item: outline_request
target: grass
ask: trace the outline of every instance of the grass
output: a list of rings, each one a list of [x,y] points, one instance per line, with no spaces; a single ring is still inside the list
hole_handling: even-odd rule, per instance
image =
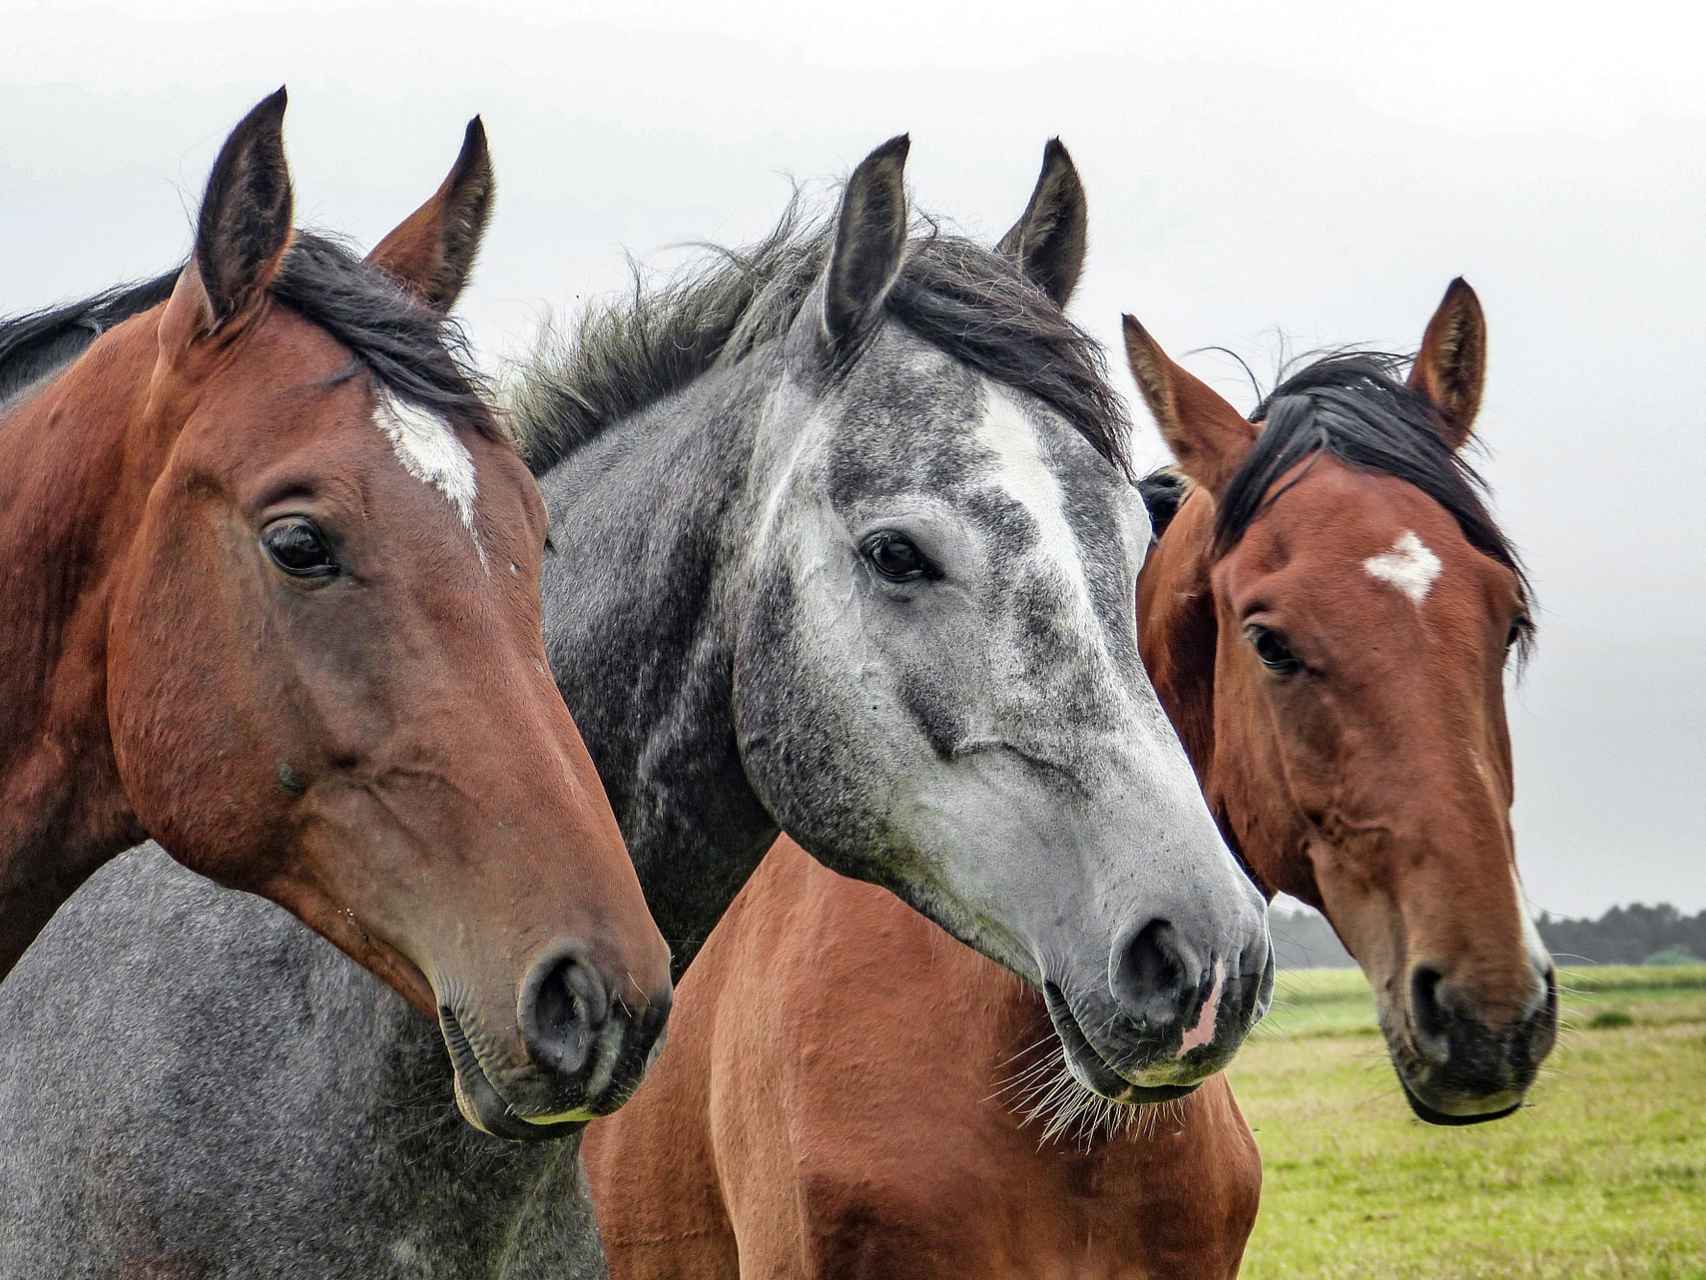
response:
[[[1263,1153],[1265,1174],[1261,1214],[1245,1257],[1244,1280],[1536,1278],[1706,1280],[1706,965],[1689,966],[1576,968],[1561,973],[1565,1029],[1527,1108],[1508,1119],[1473,1128],[1439,1129],[1415,1121],[1402,1100],[1375,1026],[1372,996],[1356,970],[1282,971],[1274,1013],[1228,1072]]]

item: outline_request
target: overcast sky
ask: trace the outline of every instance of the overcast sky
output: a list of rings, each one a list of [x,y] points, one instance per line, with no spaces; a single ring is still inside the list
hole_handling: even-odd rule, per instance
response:
[[[1482,425],[1498,511],[1528,556],[1542,601],[1540,654],[1511,700],[1518,773],[1518,856],[1535,906],[1577,914],[1640,898],[1706,909],[1706,242],[1706,91],[1697,6],[1622,3],[1613,9],[1471,3],[1114,4],[842,4],[821,15],[779,0],[697,0],[690,4],[194,2],[150,5],[27,1],[9,6],[0,106],[0,311],[17,312],[164,269],[188,250],[190,216],[218,142],[247,108],[282,81],[291,89],[286,131],[302,220],[373,242],[432,190],[454,157],[467,116],[484,114],[499,173],[498,213],[464,314],[487,361],[524,351],[542,315],[623,285],[625,250],[666,269],[687,240],[748,241],[770,225],[788,192],[786,178],[835,179],[890,134],[911,131],[910,181],[917,201],[969,231],[996,237],[1022,209],[1050,134],[1067,141],[1089,188],[1092,248],[1076,314],[1110,345],[1129,309],[1174,353],[1217,342],[1271,372],[1282,332],[1293,349],[1354,341],[1410,349],[1449,278],[1464,274],[1489,314],[1492,358]],[[1208,354],[1187,361],[1244,408],[1253,399],[1231,362]],[[1162,452],[1140,411],[1146,458]]]

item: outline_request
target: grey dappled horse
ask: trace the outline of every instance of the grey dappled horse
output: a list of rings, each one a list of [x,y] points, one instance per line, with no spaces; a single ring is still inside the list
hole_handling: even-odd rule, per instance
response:
[[[833,867],[878,882],[1043,989],[1073,1070],[1090,1089],[1128,1099],[1172,1097],[1224,1063],[1267,1001],[1272,974],[1261,902],[1221,842],[1137,657],[1133,602],[1150,526],[1122,465],[1123,415],[1094,344],[1059,311],[1083,260],[1082,194],[1063,150],[1053,146],[1035,197],[999,253],[945,234],[909,235],[899,138],[859,165],[829,226],[789,218],[763,243],[672,286],[584,319],[564,350],[536,360],[517,391],[517,415],[552,517],[545,581],[547,647],[559,682],[605,783],[655,914],[682,968],[782,826]],[[593,1276],[602,1269],[570,1142],[526,1146],[482,1138],[457,1126],[434,1030],[282,915],[179,874],[160,854],[141,851],[96,877],[0,989],[0,1180],[22,1212],[0,1231],[0,1275],[106,1275],[147,1260],[192,1276]]]

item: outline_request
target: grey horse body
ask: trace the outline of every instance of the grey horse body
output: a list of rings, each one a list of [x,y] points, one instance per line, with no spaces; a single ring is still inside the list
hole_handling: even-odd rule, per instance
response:
[[[104,867],[55,919],[0,991],[7,1033],[0,1041],[0,1105],[8,1137],[0,1147],[0,1275],[10,1280],[86,1277],[522,1277],[602,1274],[586,1201],[575,1192],[575,1141],[535,1146],[505,1142],[468,1129],[450,1106],[451,1073],[435,1030],[397,997],[278,909],[258,898],[222,891],[146,845]],[[544,1178],[562,1177],[563,1193],[546,1192]],[[575,1242],[590,1270],[575,1265]]]
[[[935,294],[894,263],[886,276],[859,257],[839,290],[823,286],[826,237],[814,257],[767,282],[795,293],[768,331],[724,323],[720,349],[535,462],[552,521],[544,577],[546,648],[680,971],[782,827],[835,867],[887,885],[937,921],[1045,988],[1069,1025],[1108,1039],[1097,1087],[1138,1088],[1152,1045],[1124,1042],[1108,959],[1159,899],[1204,916],[1229,976],[1221,1039],[1234,1046],[1272,983],[1260,910],[1216,832],[1137,658],[1132,599],[1149,527],[1133,488],[1117,473],[1119,412],[1090,345],[1007,264],[963,241],[925,240],[909,262],[940,276]],[[604,1273],[572,1139],[533,1146],[469,1132],[450,1108],[450,1072],[435,1029],[266,902],[217,890],[145,849],[107,868],[54,920],[0,992],[0,1278],[117,1277],[575,1280]],[[872,530],[904,525],[947,568],[937,580],[893,587],[864,560]],[[920,295],[908,324],[860,314],[860,287]],[[889,187],[843,204],[892,221],[900,187],[893,143],[866,160],[890,165]],[[815,371],[813,347],[835,323],[868,325],[852,349]],[[1217,1062],[1186,1059],[1175,1038],[1154,1069],[1185,1088]],[[1023,361],[999,340],[1030,315],[1041,333]],[[929,324],[983,346],[968,363],[931,340]]]

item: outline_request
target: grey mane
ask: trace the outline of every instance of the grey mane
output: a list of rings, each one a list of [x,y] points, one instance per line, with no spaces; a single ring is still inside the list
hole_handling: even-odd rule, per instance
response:
[[[536,475],[548,471],[575,450],[720,365],[735,364],[786,333],[812,294],[832,249],[834,221],[806,213],[797,193],[774,228],[757,243],[737,250],[706,245],[707,259],[650,290],[637,272],[630,296],[586,310],[569,335],[549,334],[523,367],[512,394],[513,425],[523,456]],[[899,279],[886,300],[888,315],[950,356],[1002,384],[1034,394],[1065,417],[1101,455],[1130,478],[1129,421],[1123,399],[1112,388],[1101,346],[1022,273],[1012,259],[972,240],[944,233],[928,218],[916,228]]]

